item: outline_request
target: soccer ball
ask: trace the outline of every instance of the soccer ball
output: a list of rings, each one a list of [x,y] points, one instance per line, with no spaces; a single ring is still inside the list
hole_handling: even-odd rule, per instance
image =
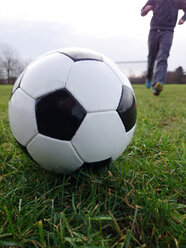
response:
[[[111,60],[101,54],[87,49],[71,48],[66,48],[53,51],[45,54],[27,67],[17,80],[13,88],[11,98],[9,102],[9,119],[11,130],[16,140],[21,146],[25,147],[32,159],[42,167],[48,170],[63,174],[69,174],[83,165],[93,164],[98,165],[106,164],[117,159],[126,148],[133,136],[136,125],[136,102],[133,89],[128,79],[117,67]]]

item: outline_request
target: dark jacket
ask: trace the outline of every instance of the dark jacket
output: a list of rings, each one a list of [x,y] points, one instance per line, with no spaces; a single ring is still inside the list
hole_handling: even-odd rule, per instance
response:
[[[152,9],[153,13],[153,16],[151,20],[151,29],[155,29],[168,30],[174,31],[174,27],[175,28],[178,16],[178,10],[182,9],[185,13],[181,19],[183,19],[184,22],[186,19],[186,0],[149,0],[142,9],[141,11],[141,15],[144,16],[145,16],[148,12],[143,9],[148,5],[150,5],[154,8]]]

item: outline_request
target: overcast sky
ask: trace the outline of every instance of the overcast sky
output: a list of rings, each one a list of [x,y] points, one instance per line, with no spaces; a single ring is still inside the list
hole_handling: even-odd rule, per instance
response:
[[[83,47],[92,49],[102,53],[115,61],[123,61],[146,60],[147,54],[147,38],[149,30],[149,23],[153,13],[149,13],[146,17],[140,17],[140,11],[146,2],[146,0],[0,0],[0,43],[7,43],[13,46],[23,58],[33,60],[44,53],[59,48],[72,46],[75,47]],[[177,26],[175,30],[174,40],[169,61],[169,70],[173,70],[179,66],[183,66],[186,71],[185,47],[186,48],[186,24]],[[123,65],[121,69],[126,69],[133,73],[137,72],[139,68],[145,71],[146,65],[129,64],[131,65]],[[183,15],[183,11],[179,11],[179,18]]]

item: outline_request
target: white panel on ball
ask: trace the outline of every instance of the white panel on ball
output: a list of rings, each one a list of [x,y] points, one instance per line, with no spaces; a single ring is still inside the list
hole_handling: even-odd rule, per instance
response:
[[[134,127],[129,131],[125,134],[125,139],[123,143],[123,146],[121,146],[121,149],[116,150],[112,157],[113,160],[116,160],[123,152],[127,147],[131,141],[132,137],[133,137],[136,126],[135,124]]]
[[[34,62],[29,66],[27,68],[21,83],[21,88],[35,99],[48,93],[50,93],[58,89],[64,88],[67,79],[72,66],[75,63],[70,58],[62,54],[56,52],[45,56],[43,56]]]
[[[107,112],[103,112],[91,113],[87,114],[83,122],[76,133],[72,140],[72,143],[78,153],[83,160],[88,163],[101,161],[113,157],[118,150],[122,152],[125,148],[126,136],[126,132],[123,124],[117,112],[115,111],[109,111]]]
[[[18,88],[24,73],[24,70],[19,76],[14,84],[12,91],[12,95],[14,93],[17,88]]]
[[[40,165],[44,168],[48,170],[53,171],[57,173],[68,174],[80,167],[83,163],[83,161],[81,160],[72,146],[71,142],[67,141],[63,141],[55,139],[39,134],[28,144],[27,149],[32,158]]]
[[[13,95],[9,103],[9,120],[11,129],[14,136],[19,143],[24,146],[38,133],[37,128],[35,113],[35,100],[22,91],[22,89],[18,88]]]
[[[113,110],[117,109],[121,95],[122,89],[122,85],[118,77],[109,66],[104,63],[105,62],[90,60],[83,61],[79,61],[74,64],[71,71],[67,82],[66,87],[74,96],[86,110],[88,112],[104,111]]]
[[[127,133],[128,141],[129,139],[127,146],[129,144],[131,140],[134,135],[134,134],[136,127],[136,123],[133,128],[127,132]]]
[[[133,88],[129,80],[126,76],[118,67],[113,61],[106,57],[104,57],[104,62],[113,69],[120,79],[122,84],[123,85],[128,86],[126,87],[130,88],[134,93]]]

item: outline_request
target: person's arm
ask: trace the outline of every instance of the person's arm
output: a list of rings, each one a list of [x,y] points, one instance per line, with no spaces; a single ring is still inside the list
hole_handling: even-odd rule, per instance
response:
[[[178,24],[181,25],[186,21],[186,0],[181,0],[180,3],[180,10],[181,8],[184,12],[184,14],[179,21]]]
[[[148,0],[144,7],[141,9],[141,16],[146,16],[150,10],[152,10],[155,4],[155,1],[153,0]]]

